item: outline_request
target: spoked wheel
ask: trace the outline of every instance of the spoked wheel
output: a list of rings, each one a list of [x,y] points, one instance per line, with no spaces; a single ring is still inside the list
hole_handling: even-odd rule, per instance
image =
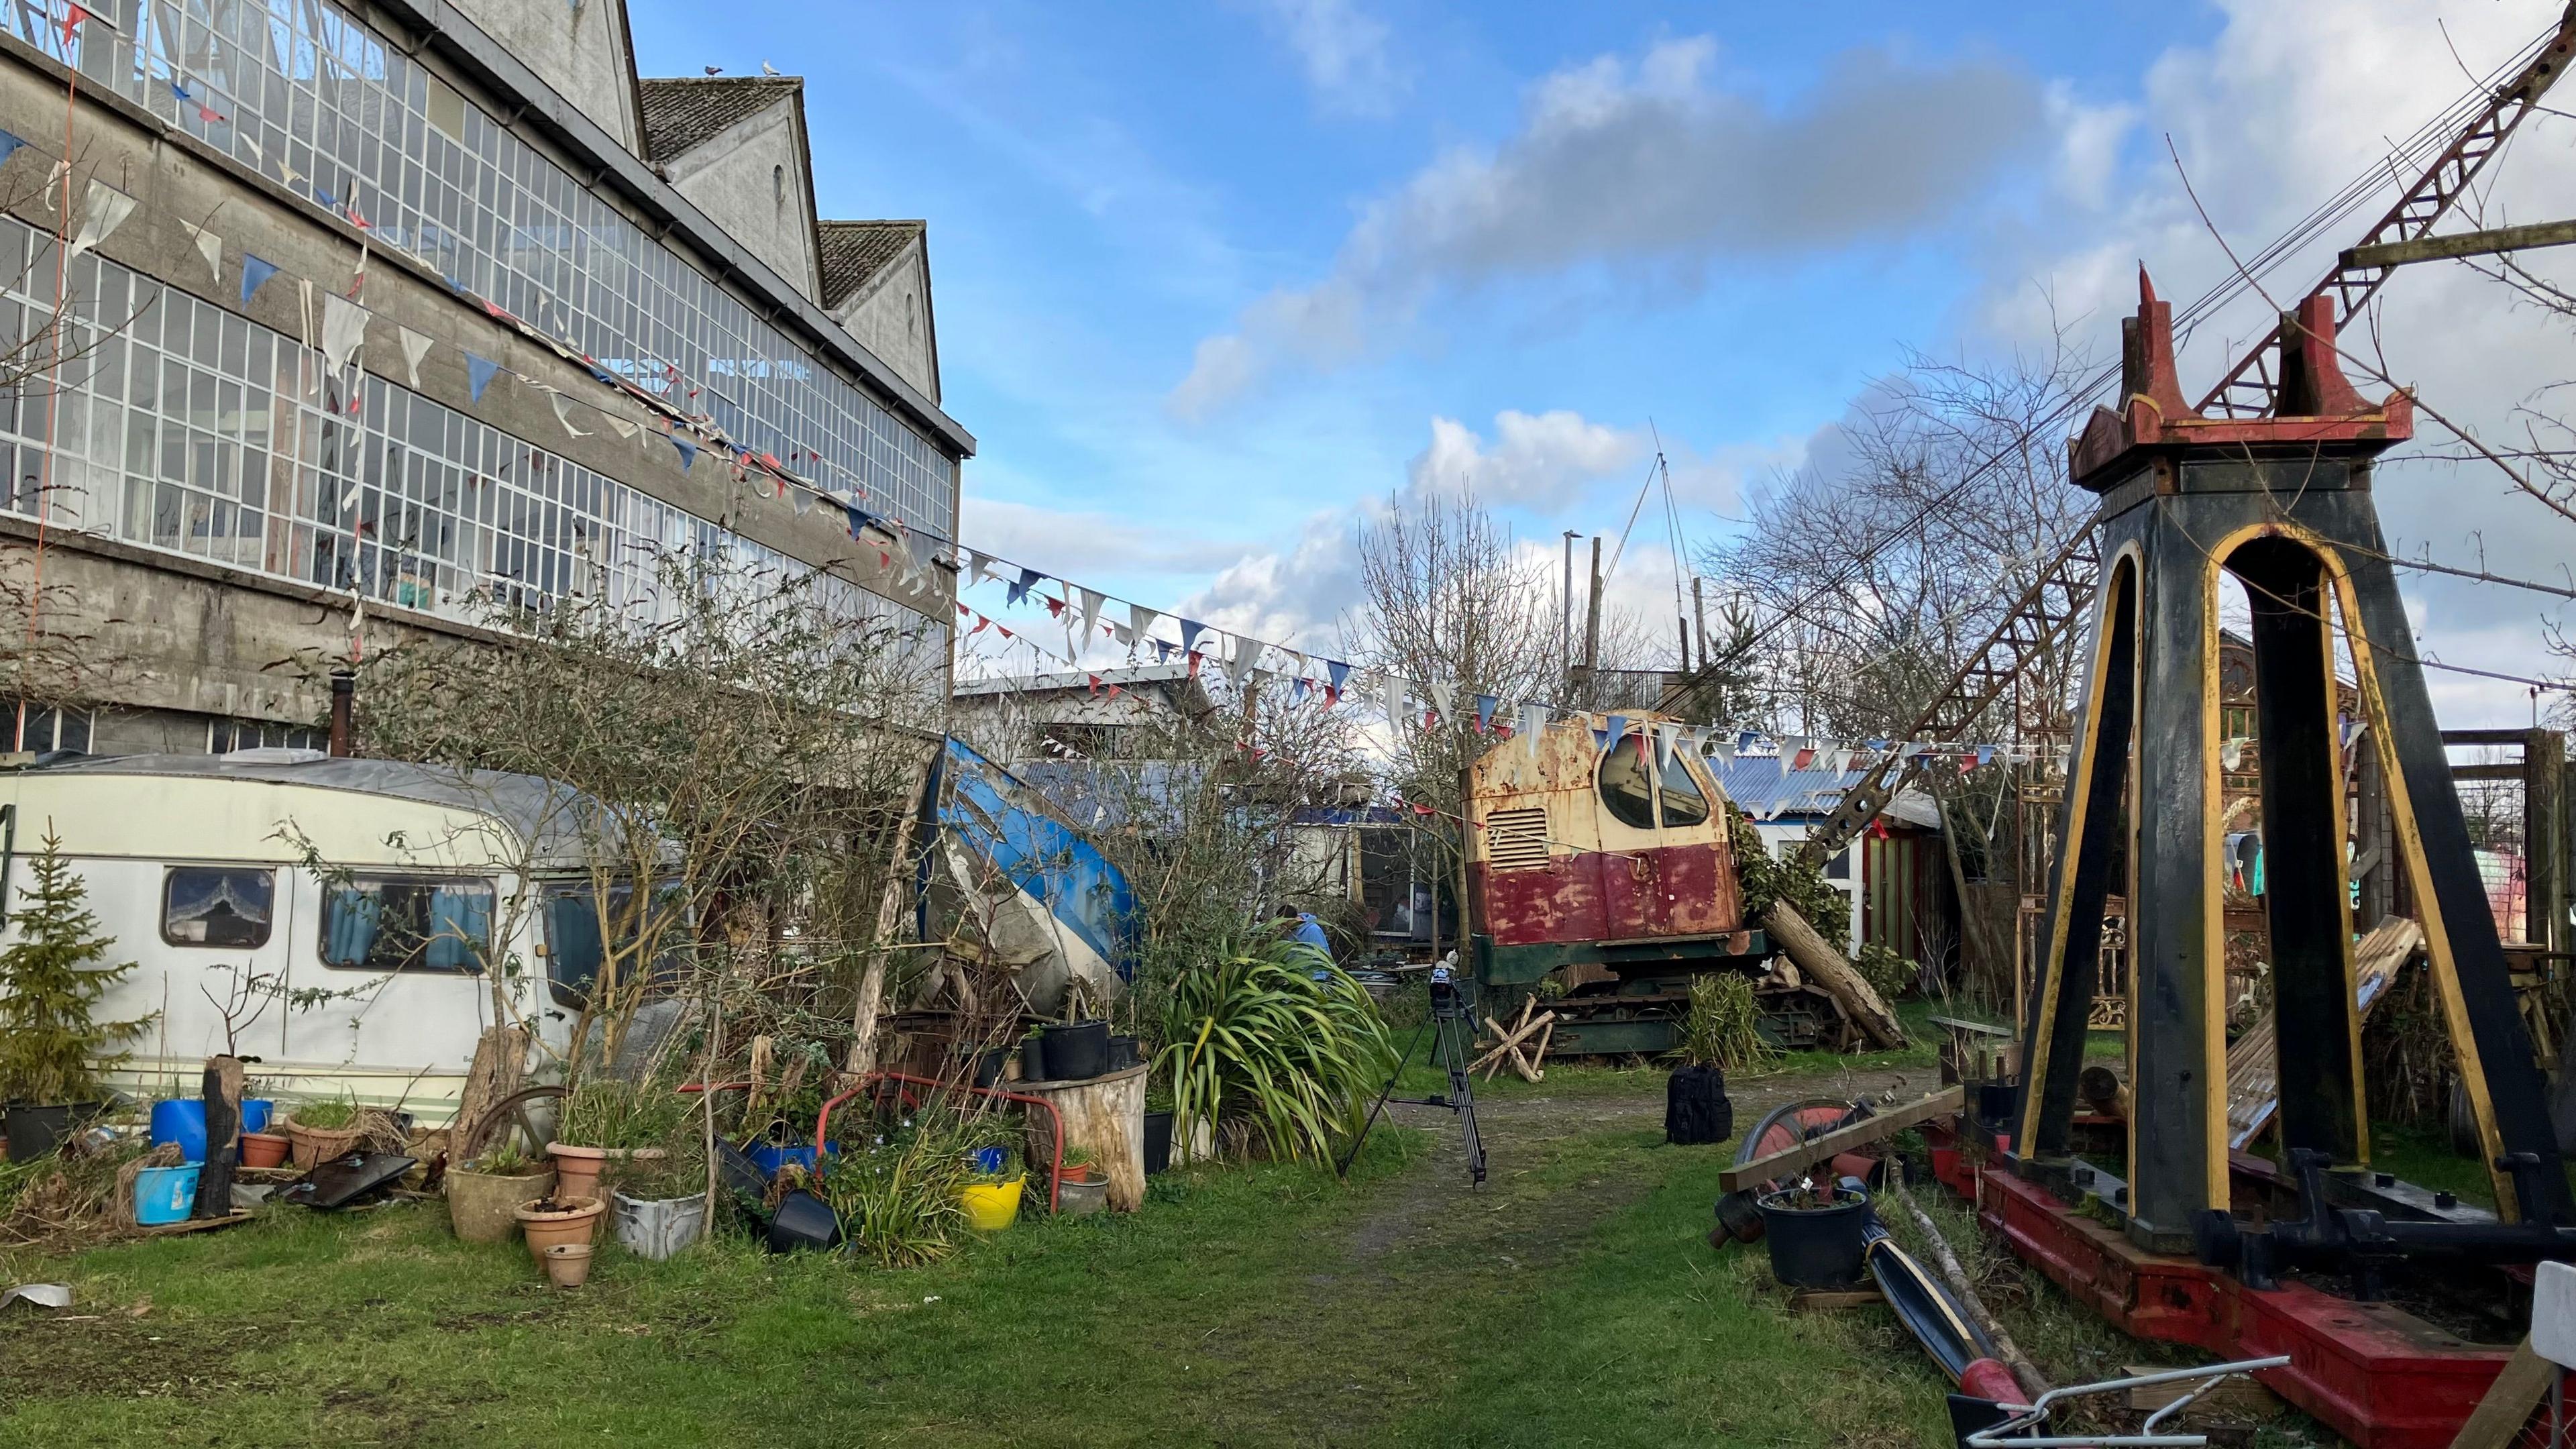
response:
[[[1834,1099],[1810,1099],[1776,1107],[1742,1137],[1734,1159],[1738,1166],[1789,1148],[1860,1119],[1862,1115],[1849,1101]]]
[[[557,1101],[569,1094],[561,1085],[529,1086],[497,1102],[466,1132],[455,1149],[454,1161],[468,1164],[479,1158],[487,1146],[495,1144],[504,1132],[515,1133],[530,1156],[541,1156],[549,1136],[538,1128],[532,1108],[536,1103]]]

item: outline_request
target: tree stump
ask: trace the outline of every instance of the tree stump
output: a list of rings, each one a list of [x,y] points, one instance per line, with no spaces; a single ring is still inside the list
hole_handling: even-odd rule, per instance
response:
[[[1107,1201],[1114,1211],[1134,1211],[1143,1204],[1145,1188],[1144,1153],[1144,1109],[1147,1067],[1142,1064],[1100,1077],[1076,1081],[1020,1082],[1014,1091],[1047,1100],[1062,1118],[1067,1146],[1088,1149],[1108,1183]],[[1032,1168],[1047,1169],[1054,1161],[1051,1118],[1034,1107],[1028,1113],[1028,1155]]]
[[[198,1219],[229,1217],[233,1213],[232,1190],[240,1147],[243,1062],[235,1056],[221,1055],[207,1059],[201,1088],[206,1126],[206,1157],[201,1170],[191,1215]]]

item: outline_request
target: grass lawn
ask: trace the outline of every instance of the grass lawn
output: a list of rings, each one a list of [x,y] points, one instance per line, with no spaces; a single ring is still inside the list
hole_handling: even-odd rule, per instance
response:
[[[894,1272],[816,1256],[774,1258],[731,1240],[655,1265],[605,1248],[589,1287],[553,1292],[521,1247],[460,1246],[434,1203],[329,1218],[289,1208],[225,1233],[111,1246],[67,1258],[0,1255],[0,1282],[68,1279],[77,1299],[64,1316],[13,1308],[0,1317],[0,1445],[715,1445],[1637,1445],[1944,1445],[1946,1383],[1882,1310],[1793,1316],[1759,1249],[1712,1251],[1703,1240],[1726,1151],[1661,1143],[1661,1073],[1552,1068],[1545,1084],[1498,1086],[1483,1100],[1493,1179],[1470,1191],[1447,1117],[1416,1108],[1374,1138],[1348,1187],[1309,1167],[1265,1166],[1167,1174],[1141,1214],[1021,1224],[935,1266]],[[2069,1378],[2145,1359],[2002,1265],[1991,1279],[2026,1346]],[[1738,1118],[1851,1077],[1797,1070],[1737,1085]],[[1978,1254],[1964,1215],[1947,1208],[1953,1241]]]

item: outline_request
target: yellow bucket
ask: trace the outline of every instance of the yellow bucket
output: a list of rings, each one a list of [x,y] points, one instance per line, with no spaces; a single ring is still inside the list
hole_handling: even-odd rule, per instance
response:
[[[997,1231],[1010,1227],[1015,1221],[1024,1189],[1024,1177],[1015,1177],[1005,1182],[968,1184],[959,1194],[959,1201],[971,1228],[978,1231]]]

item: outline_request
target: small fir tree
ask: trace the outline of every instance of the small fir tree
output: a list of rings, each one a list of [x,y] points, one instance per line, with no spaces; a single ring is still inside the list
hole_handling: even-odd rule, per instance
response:
[[[114,939],[98,934],[100,922],[86,906],[86,885],[60,853],[58,837],[48,828],[40,853],[31,860],[34,878],[26,907],[10,916],[18,939],[0,952],[0,1097],[15,1101],[52,1104],[95,1100],[100,1091],[99,1073],[126,1060],[124,1051],[110,1051],[138,1035],[152,1017],[113,1023],[94,1022],[93,1009],[114,983],[135,969],[137,963],[103,964]]]

